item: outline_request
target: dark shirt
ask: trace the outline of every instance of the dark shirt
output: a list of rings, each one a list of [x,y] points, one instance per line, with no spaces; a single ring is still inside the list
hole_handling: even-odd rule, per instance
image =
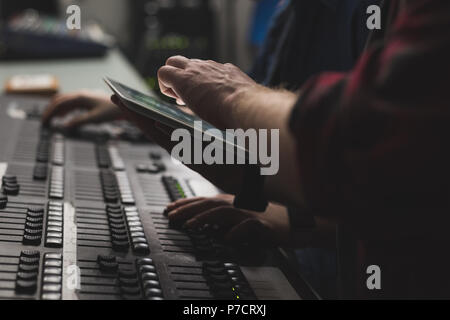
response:
[[[301,88],[301,96],[292,114],[291,127],[298,144],[298,161],[307,204],[315,214],[339,218],[346,231],[358,239],[356,292],[369,296],[366,286],[366,267],[371,263],[381,265],[387,284],[384,288],[385,297],[449,297],[450,283],[447,233],[450,226],[450,154],[448,146],[450,135],[450,0],[406,0],[404,9],[399,7],[399,0],[388,1],[392,15],[384,36],[375,38],[352,71],[341,73],[326,73],[313,77]]]

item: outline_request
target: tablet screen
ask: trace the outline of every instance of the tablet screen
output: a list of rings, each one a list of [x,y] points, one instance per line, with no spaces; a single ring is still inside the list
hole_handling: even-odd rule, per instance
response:
[[[172,121],[183,125],[194,130],[196,129],[194,121],[201,121],[202,125],[201,129],[204,135],[212,137],[216,139],[243,151],[245,153],[249,152],[245,148],[237,145],[234,136],[228,136],[225,131],[219,130],[212,125],[198,117],[184,112],[178,107],[162,101],[156,98],[149,96],[108,78],[105,80],[112,90],[122,98],[134,104],[147,110],[151,113],[155,113]]]
[[[181,123],[189,127],[194,128],[194,121],[202,121],[203,131],[210,129],[216,129],[215,127],[196,116],[183,112],[181,109],[174,105],[169,104],[157,99],[130,88],[122,84],[108,78],[108,80],[112,86],[126,99],[137,104],[142,107],[166,117]]]

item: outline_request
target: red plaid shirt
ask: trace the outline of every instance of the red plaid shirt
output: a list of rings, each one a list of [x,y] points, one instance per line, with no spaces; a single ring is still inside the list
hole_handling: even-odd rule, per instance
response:
[[[411,237],[422,243],[424,239],[430,240],[430,234],[439,235],[450,230],[450,5],[450,0],[390,0],[389,4],[391,15],[389,22],[383,28],[385,32],[383,37],[371,42],[355,68],[350,73],[330,73],[316,76],[305,85],[291,119],[291,128],[297,139],[300,170],[307,204],[319,215],[338,217],[342,223],[354,230],[355,237],[366,241],[359,252],[365,255],[360,262],[374,255],[388,264],[392,259],[385,259],[387,249],[396,248],[400,251],[412,245]],[[370,255],[369,246],[375,254]]]

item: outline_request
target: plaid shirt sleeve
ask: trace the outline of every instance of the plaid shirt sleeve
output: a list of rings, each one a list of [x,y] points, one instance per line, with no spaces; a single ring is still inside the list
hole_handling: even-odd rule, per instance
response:
[[[425,213],[431,211],[448,215],[450,192],[450,0],[406,0],[404,7],[397,11],[388,28],[383,40],[371,44],[350,73],[325,73],[310,79],[301,90],[301,96],[292,113],[290,126],[297,141],[299,166],[307,204],[319,215],[334,215],[357,224],[368,224],[368,216],[383,223],[388,219],[395,225],[396,220],[400,226],[404,218],[422,225]],[[398,5],[398,0],[391,0],[391,6]]]

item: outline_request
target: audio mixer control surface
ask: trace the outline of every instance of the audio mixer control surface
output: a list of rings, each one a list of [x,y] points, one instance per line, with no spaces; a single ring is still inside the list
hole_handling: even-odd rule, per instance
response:
[[[175,200],[196,195],[217,195],[218,190],[199,176],[175,161],[159,147],[146,142],[111,138],[104,134],[68,137],[41,128],[39,116],[46,104],[46,99],[15,96],[2,96],[0,102],[0,299],[145,299],[152,300],[177,299],[300,299],[302,294],[277,264],[277,260],[271,250],[250,250],[246,247],[234,248],[226,246],[205,230],[180,230],[171,226],[164,214],[165,205]]]

